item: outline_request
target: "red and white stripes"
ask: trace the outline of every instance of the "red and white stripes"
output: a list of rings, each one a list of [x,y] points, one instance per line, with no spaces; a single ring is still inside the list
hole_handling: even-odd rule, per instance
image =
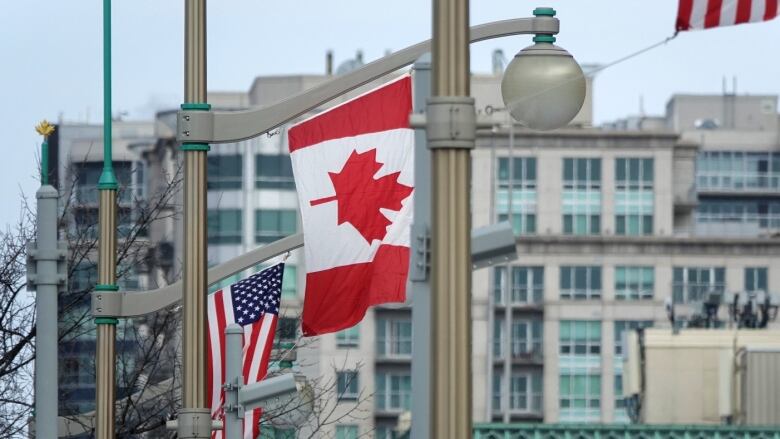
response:
[[[745,23],[771,20],[777,16],[780,0],[679,0],[679,5],[676,26],[677,31],[704,29],[722,26],[727,26]]]

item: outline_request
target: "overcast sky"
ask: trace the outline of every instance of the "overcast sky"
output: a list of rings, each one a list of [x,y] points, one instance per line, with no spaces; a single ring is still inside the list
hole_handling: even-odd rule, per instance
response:
[[[39,140],[33,128],[39,119],[100,122],[102,113],[101,6],[100,0],[5,0],[0,11],[0,127],[4,135],[0,180],[2,186],[0,227],[17,219],[20,192],[33,198],[37,186],[34,156]],[[208,5],[208,86],[210,90],[247,90],[256,75],[324,72],[325,51],[334,50],[336,66],[362,49],[366,61],[431,37],[431,2],[419,0],[376,1],[372,0],[211,0]],[[721,93],[723,77],[738,77],[738,93],[780,95],[780,19],[771,22],[684,33],[666,45],[601,72],[594,83],[594,104],[596,124],[639,112],[640,96],[647,114],[660,113],[672,93]],[[149,118],[159,109],[179,105],[183,94],[183,0],[126,0],[113,2],[114,113],[126,112],[129,119]],[[501,19],[529,16],[535,6],[554,6],[562,23],[557,43],[571,52],[580,63],[608,63],[673,35],[678,0],[548,0],[546,4],[513,0],[471,0],[471,24],[478,24]],[[508,57],[531,43],[529,37],[512,37],[472,45],[472,71],[490,72],[492,51],[500,47]]]

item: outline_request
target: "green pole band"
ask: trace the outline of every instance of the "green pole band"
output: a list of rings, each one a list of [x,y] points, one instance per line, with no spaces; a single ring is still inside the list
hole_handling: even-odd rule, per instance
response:
[[[556,11],[552,8],[548,7],[539,7],[534,9],[533,14],[533,15],[538,17],[541,16],[546,16],[553,17],[556,15]]]
[[[98,182],[98,189],[103,190],[118,190],[118,182],[114,173],[112,161],[112,66],[111,33],[111,0],[103,0],[103,6],[104,10],[103,19],[103,134],[104,164],[103,171]]]
[[[209,144],[201,143],[182,143],[180,150],[185,151],[208,151],[211,149],[210,148]]]
[[[49,174],[48,163],[48,158],[49,154],[48,143],[44,137],[41,147],[41,185],[49,185],[48,178]]]
[[[183,142],[179,150],[186,151],[209,151],[210,147],[208,143],[187,142]],[[211,105],[207,103],[184,103],[180,105],[182,110],[195,111],[208,111],[211,109]]]
[[[547,34],[538,34],[533,37],[533,41],[536,43],[553,43],[557,40],[556,39],[553,35]]]
[[[208,111],[211,109],[211,105],[207,103],[185,103],[181,104],[181,110],[198,111]]]
[[[118,285],[104,284],[97,284],[94,289],[96,291],[116,291],[120,290]]]

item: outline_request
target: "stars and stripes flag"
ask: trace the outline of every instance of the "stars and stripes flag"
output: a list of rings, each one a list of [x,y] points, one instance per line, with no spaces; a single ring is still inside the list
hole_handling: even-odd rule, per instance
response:
[[[676,25],[676,30],[681,31],[712,28],[714,27],[734,25],[751,22],[757,22],[771,20],[777,16],[780,0],[679,0],[679,4]]]
[[[209,369],[207,375],[208,400],[210,400],[212,419],[221,419],[223,415],[222,407],[224,400],[222,385],[225,380],[225,329],[231,322],[242,326],[244,331],[243,358],[243,374],[246,384],[257,382],[265,378],[277,323],[280,304],[284,265],[280,263],[209,295],[207,300],[208,322],[208,361]],[[252,439],[258,436],[261,411],[258,409],[244,412],[244,439]],[[222,431],[212,432],[212,439],[221,439],[223,435]]]

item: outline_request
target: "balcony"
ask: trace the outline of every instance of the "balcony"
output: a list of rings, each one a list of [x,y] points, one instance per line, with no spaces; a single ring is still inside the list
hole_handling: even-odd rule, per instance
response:
[[[772,427],[701,426],[695,425],[636,425],[594,424],[548,424],[514,423],[510,424],[487,423],[473,425],[473,439],[551,439],[566,438],[589,439],[637,439],[728,439],[732,438],[747,439],[780,439],[780,430]]]

